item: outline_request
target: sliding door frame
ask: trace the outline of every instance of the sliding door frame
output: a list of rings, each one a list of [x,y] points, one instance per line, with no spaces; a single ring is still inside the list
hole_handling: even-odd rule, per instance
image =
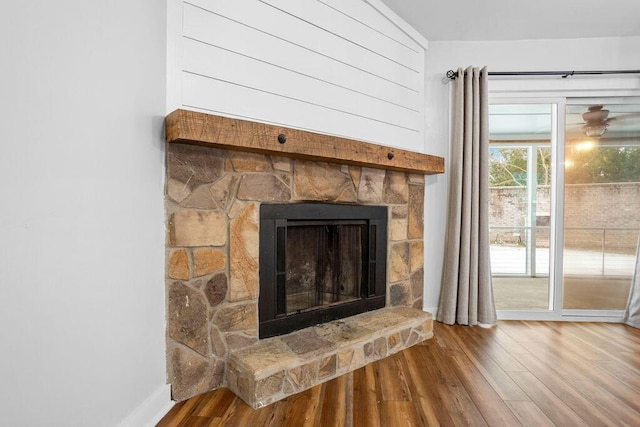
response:
[[[640,103],[640,98],[634,97],[586,97],[582,98],[574,97],[546,97],[542,98],[528,97],[518,97],[496,98],[491,97],[490,104],[546,104],[551,106],[551,141],[552,163],[551,187],[550,238],[549,258],[548,310],[497,310],[498,318],[505,320],[595,321],[610,322],[621,322],[624,310],[601,310],[567,309],[563,308],[563,282],[564,278],[563,265],[564,231],[565,150],[566,105],[591,103],[598,104],[611,104]]]
[[[565,97],[546,97],[542,98],[528,97],[518,97],[498,98],[490,97],[489,104],[514,104],[521,105],[526,104],[549,105],[551,109],[551,158],[552,163],[550,203],[550,234],[548,292],[548,310],[497,310],[498,318],[505,320],[562,320],[562,307],[558,303],[562,298],[562,265],[561,260],[562,254],[556,250],[558,241],[562,242],[562,201],[563,195],[558,184],[563,183],[564,175],[558,176],[559,169],[563,169],[564,163],[564,156],[559,147],[559,141],[564,141],[564,123]]]
[[[489,104],[557,104],[557,114],[552,114],[552,136],[557,139],[552,141],[552,157],[554,163],[552,177],[552,205],[550,238],[556,240],[550,249],[550,274],[549,293],[551,310],[498,310],[498,319],[531,320],[549,320],[622,322],[622,312],[617,310],[588,310],[562,309],[562,258],[564,219],[564,161],[565,122],[567,99],[571,103],[593,103],[597,98],[597,103],[610,101],[619,102],[640,103],[640,83],[636,76],[596,76],[592,77],[558,79],[536,78],[491,78],[489,88]]]
[[[600,321],[621,322],[624,315],[624,310],[619,310],[605,309],[601,310],[591,309],[561,309],[562,315],[566,320],[585,319],[596,321]],[[640,104],[640,97],[622,97],[618,96],[608,97],[567,97],[565,105],[601,104],[605,105],[610,104],[616,104],[620,105],[627,104]],[[565,147],[564,138],[563,143],[562,155],[564,159]],[[563,172],[562,188],[564,191],[564,174]],[[563,280],[562,274],[558,280]],[[563,243],[560,248],[564,247]]]

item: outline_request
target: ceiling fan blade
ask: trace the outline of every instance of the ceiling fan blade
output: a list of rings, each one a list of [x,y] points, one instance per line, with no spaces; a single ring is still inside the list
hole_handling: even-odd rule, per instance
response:
[[[640,112],[634,112],[630,113],[622,113],[614,116],[609,119],[624,120],[640,120]]]

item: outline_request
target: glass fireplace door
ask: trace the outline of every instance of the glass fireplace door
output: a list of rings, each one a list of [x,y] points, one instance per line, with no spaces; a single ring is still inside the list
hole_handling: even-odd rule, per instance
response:
[[[285,293],[286,297],[286,315],[323,306],[359,299],[362,286],[366,276],[367,225],[365,222],[355,222],[351,224],[328,224],[316,225],[310,224],[291,226],[287,228]]]
[[[258,300],[260,338],[284,334],[310,326],[384,307],[386,302],[387,276],[386,272],[388,208],[381,206],[317,203],[294,203],[290,204],[261,204],[260,209],[260,260],[260,290]]]

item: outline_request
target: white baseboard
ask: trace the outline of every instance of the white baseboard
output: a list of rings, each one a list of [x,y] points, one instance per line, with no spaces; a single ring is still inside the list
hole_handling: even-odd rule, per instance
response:
[[[166,384],[159,388],[121,422],[117,427],[152,427],[156,425],[168,411],[172,408],[175,403],[171,399],[170,385]]]
[[[433,307],[424,307],[424,309],[423,310],[433,315],[434,319],[435,319],[437,312],[437,307],[435,306]]]

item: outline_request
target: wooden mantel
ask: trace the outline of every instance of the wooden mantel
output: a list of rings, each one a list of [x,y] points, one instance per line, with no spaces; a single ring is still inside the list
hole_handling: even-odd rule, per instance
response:
[[[440,157],[343,138],[277,126],[213,115],[204,113],[179,109],[166,116],[166,138],[168,143],[183,143],[296,158],[314,161],[320,161],[424,174],[436,174],[444,172],[444,159]]]

